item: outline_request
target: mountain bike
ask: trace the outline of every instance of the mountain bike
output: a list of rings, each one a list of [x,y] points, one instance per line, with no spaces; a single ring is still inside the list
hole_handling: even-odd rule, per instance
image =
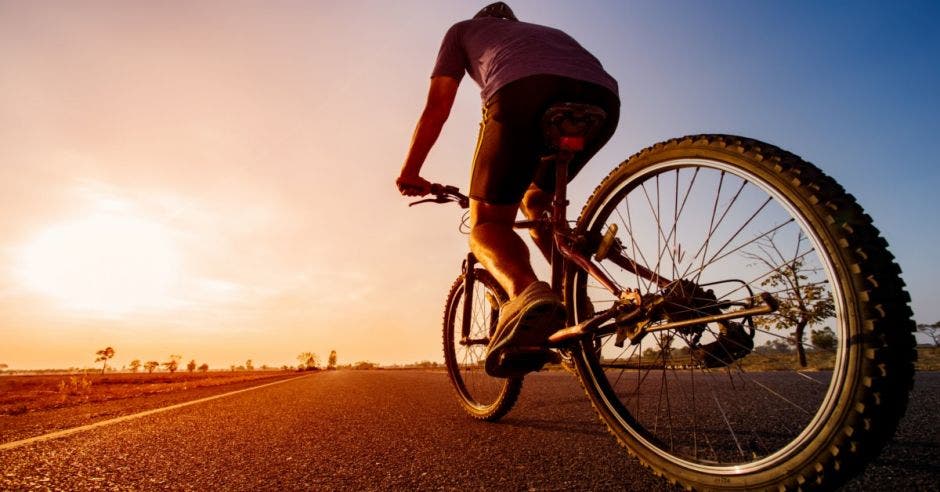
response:
[[[548,343],[560,363],[575,372],[602,421],[625,448],[656,473],[690,488],[709,490],[834,488],[860,471],[893,434],[905,410],[913,378],[914,344],[909,297],[885,241],[853,198],[821,170],[793,154],[763,142],[732,135],[694,135],[658,143],[621,162],[596,188],[573,224],[566,218],[567,165],[606,116],[599,107],[562,103],[546,111],[542,126],[552,152],[542,162],[555,168],[557,186],[551,210],[539,219],[518,221],[518,229],[540,227],[552,234],[551,285],[567,305],[568,325],[551,336]],[[523,377],[495,378],[486,375],[483,363],[506,293],[470,253],[448,294],[443,315],[445,363],[460,405],[474,418],[495,421],[507,414],[520,395]],[[432,197],[415,203],[456,201],[466,209],[469,200],[454,187],[433,185]]]

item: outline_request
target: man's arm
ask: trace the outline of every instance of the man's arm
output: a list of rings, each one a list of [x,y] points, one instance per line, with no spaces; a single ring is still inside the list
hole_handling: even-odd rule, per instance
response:
[[[417,123],[406,159],[396,183],[402,194],[407,196],[424,195],[429,192],[430,182],[420,177],[420,170],[430,150],[436,141],[450,113],[458,89],[459,81],[453,78],[445,76],[432,77],[425,107]]]

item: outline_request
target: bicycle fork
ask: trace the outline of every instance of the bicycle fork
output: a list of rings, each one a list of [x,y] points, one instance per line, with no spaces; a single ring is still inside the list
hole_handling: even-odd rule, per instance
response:
[[[469,252],[463,263],[462,269],[463,277],[463,300],[460,345],[466,346],[473,345],[488,345],[490,337],[495,329],[498,319],[498,302],[484,298],[482,299],[474,299],[473,293],[476,280],[476,276],[474,273],[477,260],[472,252]],[[472,302],[478,302],[489,303],[490,314],[489,319],[490,326],[487,327],[487,337],[479,339],[469,339],[472,327],[471,325],[473,309]],[[484,293],[486,297],[490,293]]]

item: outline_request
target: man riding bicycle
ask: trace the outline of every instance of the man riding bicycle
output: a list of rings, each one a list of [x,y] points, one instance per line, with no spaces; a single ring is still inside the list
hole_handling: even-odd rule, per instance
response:
[[[564,326],[566,317],[563,303],[546,282],[538,280],[531,266],[528,248],[513,227],[518,210],[531,220],[542,216],[550,207],[555,187],[553,171],[540,166],[540,158],[547,153],[539,125],[543,112],[555,102],[587,103],[603,108],[608,115],[600,132],[570,164],[568,175],[571,180],[584,165],[611,137],[618,123],[620,103],[616,81],[606,73],[598,60],[568,35],[557,29],[519,21],[504,2],[496,2],[482,9],[472,19],[456,23],[446,32],[433,70],[426,105],[417,124],[409,150],[396,185],[405,196],[427,195],[431,184],[420,176],[420,169],[448,117],[464,72],[468,73],[482,89],[483,119],[473,163],[470,190],[470,250],[506,291],[511,299],[501,307],[498,323],[487,350],[486,372],[499,378],[517,375],[526,365],[512,364],[511,357],[533,357],[533,352],[514,356],[513,347],[545,346],[548,336]],[[534,243],[549,258],[553,241],[549,231],[530,229]]]

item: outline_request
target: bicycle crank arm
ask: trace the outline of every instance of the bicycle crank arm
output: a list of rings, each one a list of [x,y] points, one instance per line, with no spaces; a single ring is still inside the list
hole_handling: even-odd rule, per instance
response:
[[[463,346],[478,345],[488,345],[490,340],[489,338],[475,339],[471,339],[467,337],[463,337],[458,343]]]
[[[593,333],[602,325],[606,322],[614,318],[619,314],[619,310],[615,308],[611,308],[606,310],[583,322],[573,326],[561,329],[550,336],[548,340],[551,347],[557,347],[565,344],[570,341],[583,337],[585,335]]]
[[[643,314],[642,309],[636,309],[629,313],[621,315],[618,309],[612,308],[602,312],[587,320],[577,325],[561,329],[549,337],[549,346],[556,348],[569,342],[590,334],[599,335],[604,335],[616,332],[619,324],[636,318]],[[766,292],[759,294],[765,305],[752,308],[743,309],[732,312],[663,324],[644,328],[634,336],[651,332],[667,330],[751,316],[768,314],[777,310],[779,306],[778,301]],[[604,324],[614,318],[618,318],[618,323]]]
[[[777,310],[779,306],[778,301],[769,294],[766,292],[759,294],[765,305],[758,307],[743,309],[732,312],[679,321],[658,325],[643,328],[643,332],[647,333],[652,332],[670,330],[691,326],[758,315],[768,314]]]

